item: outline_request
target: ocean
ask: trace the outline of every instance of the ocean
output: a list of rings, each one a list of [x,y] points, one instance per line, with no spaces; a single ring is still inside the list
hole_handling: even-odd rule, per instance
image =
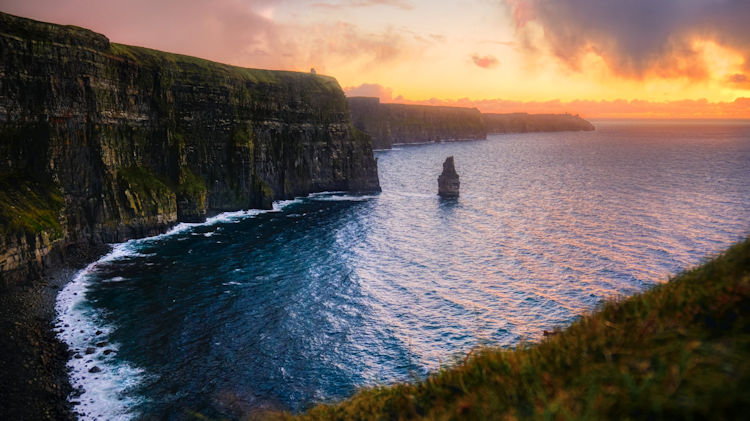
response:
[[[332,191],[276,203],[273,210],[232,212],[215,216],[203,224],[180,224],[164,235],[113,245],[112,252],[83,270],[58,294],[56,334],[76,353],[70,361],[71,381],[78,391],[71,399],[82,419],[182,419],[197,415],[229,418],[261,410],[301,411],[315,404],[345,398],[363,387],[419,379],[462,358],[476,346],[514,347],[521,341],[539,341],[543,331],[565,326],[609,299],[631,295],[663,282],[750,234],[750,121],[598,121],[596,131],[490,135],[487,140],[408,146],[377,152],[382,194],[361,196]],[[447,156],[454,156],[461,183],[459,199],[437,197],[437,178]]]

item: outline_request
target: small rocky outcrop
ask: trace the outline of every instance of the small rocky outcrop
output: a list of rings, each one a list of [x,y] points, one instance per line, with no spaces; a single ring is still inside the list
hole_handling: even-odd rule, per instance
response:
[[[459,186],[460,188],[459,176],[456,172],[454,162],[454,157],[450,155],[443,164],[443,171],[438,178],[438,194],[442,197],[446,198],[457,197],[459,196]]]

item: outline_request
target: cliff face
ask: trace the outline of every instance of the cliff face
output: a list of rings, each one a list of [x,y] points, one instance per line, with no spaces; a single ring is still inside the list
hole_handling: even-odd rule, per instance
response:
[[[350,97],[349,102],[353,125],[372,137],[373,149],[390,149],[393,144],[437,142],[441,141],[486,139],[487,133],[513,133],[559,131],[586,131],[595,129],[592,124],[576,115],[564,114],[538,114],[516,113],[504,114],[482,113],[473,108],[397,104],[382,104],[376,97]]]
[[[488,133],[514,133],[537,132],[572,131],[590,131],[595,130],[594,126],[589,122],[581,118],[577,115],[563,114],[538,114],[516,113],[500,114],[484,113],[483,118],[486,125]]]
[[[334,78],[309,74],[240,68],[148,49],[110,43],[106,37],[81,28],[47,24],[0,13],[0,273],[0,277],[11,279],[25,276],[61,256],[99,244],[157,233],[178,221],[201,221],[207,213],[268,206],[275,200],[326,190],[379,191],[376,165],[369,138],[352,127],[346,99]]]
[[[406,143],[421,143],[454,140],[473,140],[486,138],[486,131],[481,114],[477,109],[471,108],[432,106],[396,104],[381,104],[378,98],[362,97],[350,97],[349,102],[353,124],[359,129],[370,135],[375,149],[390,149],[393,144]]]

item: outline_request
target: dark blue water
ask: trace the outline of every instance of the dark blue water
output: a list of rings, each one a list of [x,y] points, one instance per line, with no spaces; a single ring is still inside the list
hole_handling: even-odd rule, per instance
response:
[[[167,235],[118,245],[111,255],[92,265],[59,295],[60,336],[83,357],[71,360],[74,384],[86,390],[76,401],[85,418],[126,418],[147,415],[180,420],[196,412],[211,416],[233,416],[261,408],[302,410],[317,402],[347,397],[359,387],[417,378],[455,360],[479,344],[511,346],[523,338],[538,340],[543,330],[568,324],[609,297],[628,295],[663,281],[750,234],[750,123],[669,123],[599,122],[597,132],[490,136],[486,141],[401,147],[377,153],[383,194],[359,197],[338,193],[317,195],[277,205],[276,211],[224,214],[202,225],[181,225]],[[456,200],[442,200],[435,195],[443,160],[453,154],[461,180],[461,197]],[[98,350],[89,356],[83,351],[92,345]]]

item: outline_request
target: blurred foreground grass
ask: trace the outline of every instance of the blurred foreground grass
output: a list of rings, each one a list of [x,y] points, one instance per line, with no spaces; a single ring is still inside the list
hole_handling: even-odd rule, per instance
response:
[[[421,382],[365,389],[349,399],[333,405],[319,405],[296,417],[307,420],[398,419],[747,419],[750,415],[750,250],[749,239],[732,247],[723,254],[644,293],[604,305],[599,310],[537,344],[521,345],[514,350],[488,348],[474,353],[461,364],[438,372]],[[265,413],[250,418],[293,419],[291,414]]]

